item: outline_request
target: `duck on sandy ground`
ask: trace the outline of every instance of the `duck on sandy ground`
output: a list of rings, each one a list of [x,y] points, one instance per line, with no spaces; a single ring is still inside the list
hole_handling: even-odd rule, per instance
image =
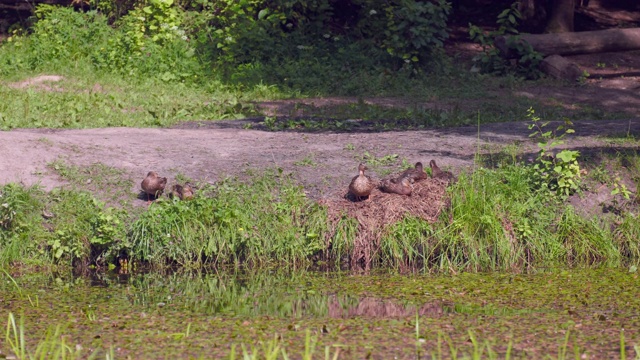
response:
[[[164,190],[167,182],[167,177],[159,177],[155,171],[150,171],[141,183],[141,187],[147,196],[148,203],[150,200],[150,196],[156,198],[160,196]]]

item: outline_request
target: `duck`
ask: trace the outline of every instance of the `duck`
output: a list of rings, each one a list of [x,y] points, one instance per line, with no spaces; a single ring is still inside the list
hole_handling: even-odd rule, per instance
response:
[[[402,178],[395,179],[396,183],[390,180],[384,180],[380,188],[384,191],[388,193],[395,193],[395,194],[411,196],[412,190],[411,185],[412,181],[410,177],[400,177]]]
[[[172,190],[172,194],[174,194],[181,200],[188,200],[194,197],[194,191],[192,187],[189,183],[187,183],[183,186],[179,184],[177,184],[173,185]]]
[[[349,192],[354,195],[357,201],[363,200],[362,198],[370,196],[371,192],[377,185],[370,177],[364,174],[365,170],[369,170],[364,164],[360,163],[358,167],[359,175],[353,177],[349,186]]]
[[[147,200],[150,201],[150,196],[158,197],[164,191],[167,181],[167,177],[159,177],[155,171],[150,171],[147,175],[143,180],[140,186],[147,196]]]
[[[445,180],[450,183],[455,182],[456,178],[451,172],[447,171],[442,171],[437,165],[435,160],[431,160],[430,162],[430,166],[432,171],[432,178]]]
[[[391,179],[391,183],[399,183],[402,178],[408,178],[412,182],[417,182],[425,179],[428,177],[427,173],[423,169],[423,165],[421,162],[417,162],[414,168],[410,168],[401,173],[397,178]]]

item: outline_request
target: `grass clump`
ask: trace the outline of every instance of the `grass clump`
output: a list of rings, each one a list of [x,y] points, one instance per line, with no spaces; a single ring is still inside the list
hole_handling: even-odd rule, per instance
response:
[[[381,241],[378,265],[419,267],[426,271],[460,269],[476,271],[520,269],[524,267],[559,266],[586,266],[602,264],[616,266],[639,261],[638,248],[630,240],[638,230],[636,217],[629,212],[617,226],[578,215],[574,207],[549,196],[548,190],[536,188],[530,168],[519,165],[509,165],[492,170],[479,169],[471,175],[462,174],[457,184],[449,190],[451,207],[442,213],[438,222],[431,224],[408,217],[388,228]]]
[[[302,188],[294,184],[290,178],[281,174],[265,174],[252,178],[250,183],[227,180],[198,192],[212,196],[197,196],[192,201],[162,200],[152,205],[132,226],[132,254],[139,259],[153,263],[174,262],[179,264],[228,263],[237,264],[243,262],[263,264],[274,262],[293,265],[301,264],[312,255],[323,249],[322,235],[326,227],[326,215],[323,209],[307,199]]]
[[[34,249],[32,238],[37,233],[42,233],[42,230],[38,223],[41,218],[39,211],[43,206],[41,198],[44,194],[37,188],[28,188],[15,184],[9,184],[0,188],[0,265],[5,265],[17,261],[21,261],[28,262],[38,256],[29,251]]]
[[[86,182],[87,173],[110,174],[110,170],[97,165],[84,172],[57,162],[53,164],[75,184],[73,189],[56,189],[48,193],[14,184],[0,187],[0,265],[8,265],[16,262],[54,264],[80,267],[117,265],[117,259],[128,258],[157,267],[172,266],[193,267],[248,264],[259,266],[285,265],[295,267],[305,266],[316,260],[329,260],[338,268],[348,262],[355,267],[363,260],[366,266],[420,269],[424,271],[456,271],[521,270],[525,268],[552,266],[633,265],[640,261],[640,249],[636,243],[640,229],[635,212],[620,205],[617,213],[603,219],[580,212],[553,191],[538,186],[534,168],[520,164],[514,156],[513,163],[502,163],[495,169],[479,168],[471,174],[461,174],[457,183],[446,189],[442,188],[416,187],[412,197],[439,196],[418,207],[403,207],[403,198],[390,196],[396,203],[376,201],[377,206],[348,202],[316,203],[307,198],[302,187],[280,171],[270,171],[260,174],[247,174],[243,179],[228,179],[199,188],[194,198],[188,201],[162,197],[145,209],[129,207],[117,208],[110,207],[76,185]],[[411,216],[407,212],[427,210],[445,204],[442,210]]]
[[[27,188],[14,184],[9,184],[0,188],[3,200],[1,214],[2,218],[0,236],[0,265],[4,266],[18,262],[35,265],[57,264],[81,266],[96,265],[105,265],[112,263],[121,250],[127,248],[127,238],[123,220],[125,212],[108,207],[87,193],[83,192],[57,189],[47,194],[36,187]]]

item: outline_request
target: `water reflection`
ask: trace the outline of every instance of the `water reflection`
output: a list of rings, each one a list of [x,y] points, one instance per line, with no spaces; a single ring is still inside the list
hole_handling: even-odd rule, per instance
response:
[[[370,318],[398,318],[415,316],[416,312],[421,316],[440,317],[449,309],[453,309],[453,304],[436,301],[418,305],[399,302],[395,300],[330,293],[319,290],[317,285],[327,281],[326,275],[313,273],[291,274],[283,274],[275,272],[258,272],[254,273],[243,273],[187,274],[183,273],[165,274],[150,273],[146,274],[114,274],[107,276],[93,277],[91,282],[92,286],[128,286],[127,294],[131,305],[146,308],[155,308],[162,306],[164,311],[190,312],[205,315],[216,315],[246,317],[257,317],[266,316],[288,318],[323,317],[340,318],[365,317]]]
[[[415,316],[417,312],[420,316],[435,318],[439,317],[445,314],[447,308],[451,308],[452,304],[445,306],[444,302],[436,301],[424,304],[420,306],[408,304],[402,304],[392,300],[369,297],[360,298],[355,304],[345,304],[340,296],[333,295],[329,297],[329,307],[328,316],[335,318],[366,317],[371,318],[399,318]]]
[[[537,312],[542,310],[518,309],[490,305],[480,306],[432,299],[424,303],[412,303],[391,298],[382,298],[324,291],[327,282],[340,281],[342,274],[261,272],[177,273],[143,273],[123,274],[115,273],[95,273],[90,276],[77,276],[65,283],[59,276],[50,285],[54,288],[73,286],[77,295],[93,293],[92,298],[102,299],[106,302],[118,300],[145,313],[151,311],[174,312],[180,316],[188,314],[246,318],[271,317],[300,319],[305,318],[408,318],[417,316],[437,318],[450,314],[495,315],[510,315]],[[92,286],[83,288],[87,284]]]

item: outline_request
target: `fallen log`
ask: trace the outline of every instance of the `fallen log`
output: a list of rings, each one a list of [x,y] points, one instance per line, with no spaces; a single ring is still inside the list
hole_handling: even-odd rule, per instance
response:
[[[518,35],[519,39],[513,36],[501,36],[496,38],[494,43],[505,58],[513,58],[519,55],[510,48],[509,44],[514,41],[519,41],[528,43],[536,51],[545,56],[557,54],[558,55],[570,55],[592,53],[624,51],[640,50],[640,28],[631,28],[627,29],[611,29],[596,31],[575,32],[547,34],[524,34]]]

